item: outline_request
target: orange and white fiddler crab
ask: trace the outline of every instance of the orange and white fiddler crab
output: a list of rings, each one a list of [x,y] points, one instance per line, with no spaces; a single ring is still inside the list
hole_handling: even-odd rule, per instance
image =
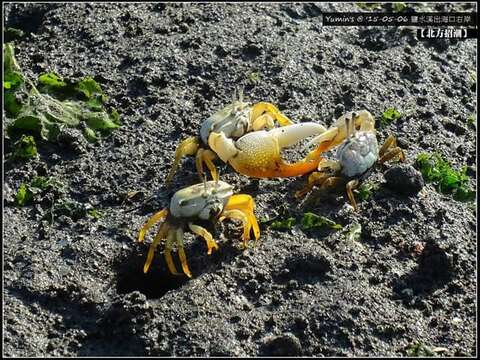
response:
[[[346,186],[347,195],[353,208],[357,211],[357,205],[352,191],[359,186],[360,182],[373,166],[378,163],[382,164],[387,161],[398,158],[401,162],[406,160],[403,150],[398,147],[394,136],[390,135],[379,150],[377,140],[375,126],[375,121],[371,113],[365,110],[350,112],[341,117],[325,132],[310,141],[309,144],[316,144],[323,153],[340,144],[336,152],[336,160],[322,158],[318,165],[318,172],[314,172],[309,175],[307,186],[295,194],[297,198],[302,197],[306,194],[315,186],[319,186],[321,190],[325,190],[342,186]]]
[[[325,126],[311,122],[295,124],[279,111],[277,107],[270,103],[262,102],[251,105],[243,101],[243,95],[240,90],[238,99],[234,98],[233,102],[212,115],[202,124],[199,137],[191,137],[182,141],[176,149],[174,162],[166,180],[167,184],[171,181],[183,156],[190,155],[196,155],[196,169],[201,179],[203,175],[203,164],[205,163],[211,173],[213,179],[218,181],[218,174],[212,161],[218,157],[224,162],[229,164],[239,173],[252,177],[262,178],[299,176],[315,170],[320,160],[320,152],[315,150],[310,152],[304,159],[292,164],[284,162],[281,156],[281,149],[291,146],[308,137],[320,134],[326,131]],[[280,127],[274,128],[275,120],[279,123]]]
[[[143,242],[146,232],[155,224],[163,220],[149,249],[146,261],[144,265],[144,274],[148,271],[153,259],[154,253],[161,240],[166,239],[164,254],[169,271],[173,274],[178,275],[171,253],[172,247],[176,244],[183,271],[188,277],[192,276],[188,266],[184,248],[184,228],[187,224],[192,232],[204,238],[210,255],[213,249],[219,249],[217,244],[208,230],[193,223],[197,220],[223,221],[225,219],[236,219],[243,222],[243,245],[246,249],[252,230],[256,241],[260,236],[260,230],[254,214],[255,203],[251,196],[244,194],[233,195],[233,187],[225,182],[216,180],[197,184],[182,189],[176,192],[171,199],[169,207],[158,212],[149,218],[139,232],[138,241]]]

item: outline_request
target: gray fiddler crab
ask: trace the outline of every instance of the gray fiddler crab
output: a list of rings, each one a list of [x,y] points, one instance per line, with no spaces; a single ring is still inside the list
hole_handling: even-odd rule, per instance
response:
[[[192,232],[204,238],[206,242],[209,254],[218,247],[210,232],[198,225],[194,224],[194,220],[222,221],[227,218],[241,220],[243,224],[243,245],[247,248],[251,230],[256,240],[260,238],[260,230],[254,214],[254,201],[251,196],[244,194],[233,194],[233,187],[225,182],[216,180],[197,184],[182,189],[176,192],[171,199],[169,207],[158,212],[149,218],[139,232],[138,241],[143,242],[146,232],[159,221],[163,220],[150,247],[144,267],[145,273],[149,270],[155,251],[161,240],[166,239],[164,254],[169,271],[173,274],[178,274],[172,258],[171,251],[176,243],[183,271],[188,277],[192,276],[188,266],[183,244],[184,236],[184,228],[186,224]]]
[[[365,110],[350,112],[341,117],[324,133],[311,140],[309,144],[317,144],[323,151],[327,151],[340,144],[336,152],[336,160],[322,159],[318,165],[318,172],[314,172],[309,175],[307,186],[296,193],[296,197],[302,197],[315,186],[319,186],[323,190],[342,186],[346,187],[348,197],[353,208],[357,211],[357,206],[353,192],[359,185],[361,180],[366,176],[371,168],[377,163],[381,164],[389,160],[398,158],[401,162],[405,160],[405,155],[402,149],[397,146],[396,140],[391,134],[379,150],[377,139],[376,137],[375,121],[371,113]]]

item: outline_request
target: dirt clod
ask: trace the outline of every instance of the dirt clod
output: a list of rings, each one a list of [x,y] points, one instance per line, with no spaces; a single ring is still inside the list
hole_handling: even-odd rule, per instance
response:
[[[302,347],[300,342],[298,338],[294,335],[290,333],[285,333],[285,334],[277,336],[270,337],[265,340],[264,351],[264,355],[273,356],[300,356],[302,353]]]
[[[384,174],[385,178],[387,182],[387,186],[394,191],[406,195],[415,195],[422,189],[425,184],[422,174],[411,165],[403,165],[396,165],[387,170]]]

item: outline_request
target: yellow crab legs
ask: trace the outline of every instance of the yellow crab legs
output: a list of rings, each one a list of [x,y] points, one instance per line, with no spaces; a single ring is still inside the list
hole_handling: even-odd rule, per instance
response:
[[[197,235],[201,236],[206,241],[208,254],[211,254],[213,249],[218,249],[218,245],[209,231],[199,225],[192,223],[196,219],[202,220],[221,221],[228,219],[242,220],[243,228],[242,238],[244,247],[247,247],[252,231],[256,241],[260,236],[260,229],[254,214],[254,201],[251,196],[243,194],[233,195],[233,187],[223,181],[209,181],[202,184],[197,184],[177,191],[172,198],[168,209],[161,210],[150,217],[139,232],[138,241],[143,242],[147,231],[158,222],[162,222],[149,249],[144,268],[145,274],[149,270],[156,249],[162,240],[166,239],[164,253],[166,263],[169,270],[172,274],[179,274],[175,266],[171,253],[176,244],[182,268],[184,274],[191,277],[184,248],[184,233],[183,228],[187,223],[190,230]]]

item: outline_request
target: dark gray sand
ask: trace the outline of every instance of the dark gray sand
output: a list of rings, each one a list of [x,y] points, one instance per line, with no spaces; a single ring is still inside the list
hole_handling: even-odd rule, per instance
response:
[[[61,144],[39,143],[39,158],[25,162],[4,162],[4,323],[4,355],[9,356],[82,356],[119,355],[251,356],[266,355],[346,356],[405,356],[417,346],[424,346],[442,356],[476,356],[476,204],[456,201],[427,184],[417,193],[406,195],[398,188],[412,181],[413,171],[393,170],[394,186],[388,186],[383,173],[397,165],[390,163],[375,169],[369,178],[380,185],[368,200],[359,202],[359,212],[351,212],[342,194],[323,198],[308,205],[295,199],[293,194],[305,184],[305,178],[255,180],[235,173],[230,167],[222,166],[222,179],[255,198],[257,218],[273,217],[283,211],[295,217],[308,210],[329,218],[345,227],[339,231],[273,230],[263,223],[258,247],[241,250],[238,233],[228,224],[217,227],[215,236],[221,248],[208,257],[204,241],[187,233],[186,252],[193,278],[169,275],[160,247],[147,276],[142,271],[152,233],[144,244],[135,243],[139,228],[153,212],[167,206],[173,192],[198,181],[192,157],[184,160],[171,188],[163,184],[179,140],[197,134],[203,119],[230,102],[236,86],[243,86],[248,102],[271,101],[295,122],[317,121],[329,126],[334,118],[354,109],[368,109],[378,120],[385,109],[395,106],[404,116],[377,131],[380,144],[392,133],[406,153],[406,165],[413,165],[417,153],[438,151],[456,167],[469,165],[470,185],[476,189],[476,124],[467,123],[468,116],[476,114],[476,40],[423,41],[407,28],[320,27],[319,11],[360,10],[353,4],[76,4],[11,4],[4,7],[5,25],[25,30],[27,36],[15,42],[17,59],[26,74],[33,79],[47,70],[72,80],[92,75],[109,96],[108,105],[118,108],[124,125],[97,145],[87,143],[78,129],[68,130]],[[49,211],[48,198],[23,208],[15,205],[15,195],[21,183],[37,175],[50,176],[66,184],[62,198],[103,213],[103,217],[59,215],[51,226],[42,217]],[[446,4],[416,8],[427,11],[474,11],[474,5]],[[348,240],[345,229],[361,224],[360,240]],[[5,154],[12,152],[12,140],[5,138]],[[302,145],[287,153],[287,157],[298,156]],[[136,197],[125,200],[131,191],[139,191]]]

